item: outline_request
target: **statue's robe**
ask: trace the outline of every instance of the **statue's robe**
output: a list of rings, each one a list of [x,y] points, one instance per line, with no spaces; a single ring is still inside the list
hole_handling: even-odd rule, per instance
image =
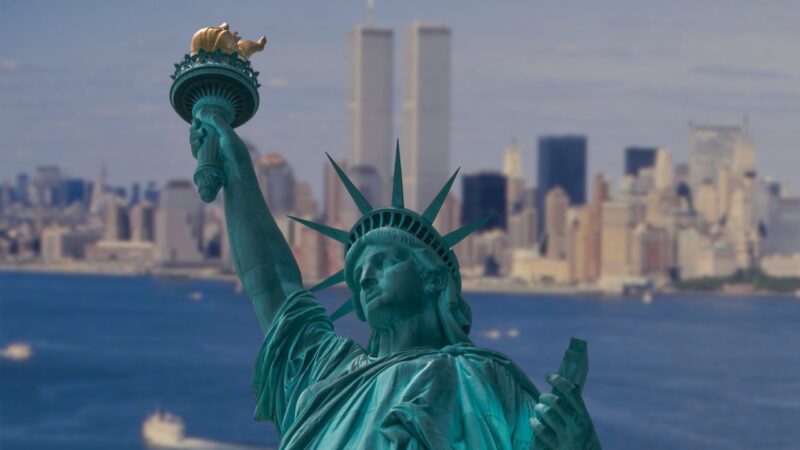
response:
[[[255,419],[273,421],[281,434],[281,449],[323,448],[328,449],[528,449],[532,438],[532,430],[529,424],[539,393],[524,373],[502,354],[465,343],[438,349],[423,348],[411,349],[381,358],[370,355],[358,344],[335,333],[329,319],[316,299],[306,292],[298,292],[286,301],[266,336],[256,363],[253,388],[257,400]]]

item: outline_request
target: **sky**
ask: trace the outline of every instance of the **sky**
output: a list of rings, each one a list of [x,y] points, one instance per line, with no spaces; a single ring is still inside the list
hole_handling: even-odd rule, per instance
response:
[[[800,2],[794,1],[587,1],[376,1],[372,22],[395,29],[394,134],[401,138],[405,31],[414,20],[442,22],[452,27],[452,170],[461,165],[463,172],[502,169],[503,150],[514,137],[522,152],[528,184],[535,185],[536,141],[542,135],[576,133],[588,136],[589,174],[600,172],[617,181],[622,172],[625,146],[656,146],[671,149],[675,162],[688,161],[689,124],[741,124],[746,114],[756,147],[758,172],[784,182],[792,192],[800,192],[795,170],[800,164]],[[293,167],[297,179],[310,182],[319,199],[326,151],[341,159],[347,154],[347,35],[353,25],[366,21],[366,1],[69,1],[0,0],[0,20],[7,41],[0,58],[0,181],[12,181],[18,172],[32,172],[37,165],[57,164],[71,176],[94,178],[105,162],[112,184],[191,178],[196,165],[189,152],[188,127],[172,110],[168,96],[173,66],[188,51],[192,34],[200,28],[227,22],[247,40],[267,35],[267,49],[251,58],[261,80],[259,112],[237,131],[262,152],[281,152]]]

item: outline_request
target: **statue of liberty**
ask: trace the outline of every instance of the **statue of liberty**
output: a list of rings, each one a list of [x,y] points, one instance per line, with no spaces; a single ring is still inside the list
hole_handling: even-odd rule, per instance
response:
[[[247,148],[231,126],[230,112],[212,102],[194,105],[190,133],[192,155],[220,155],[225,214],[234,266],[252,305],[265,336],[256,363],[252,388],[257,400],[255,419],[273,421],[281,437],[281,449],[600,449],[598,439],[581,395],[587,369],[585,342],[573,340],[558,373],[547,376],[553,393],[541,393],[521,370],[502,353],[474,346],[469,337],[472,319],[470,307],[462,296],[459,265],[452,247],[482,224],[481,220],[442,237],[432,224],[457,174],[452,176],[424,212],[418,213],[404,207],[399,145],[396,151],[391,206],[378,208],[371,205],[331,158],[331,163],[363,216],[348,232],[297,218],[292,218],[344,244],[344,269],[308,291],[304,287],[300,270],[261,193]],[[352,311],[373,330],[367,349],[335,332],[333,321]],[[312,292],[345,281],[353,296],[329,317]]]

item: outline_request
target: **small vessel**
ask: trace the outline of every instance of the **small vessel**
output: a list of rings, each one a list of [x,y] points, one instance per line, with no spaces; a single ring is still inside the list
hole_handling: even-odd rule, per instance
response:
[[[32,349],[30,345],[26,343],[16,342],[18,343],[11,343],[1,350],[0,351],[0,356],[15,361],[23,361],[28,359],[33,355]]]
[[[142,434],[148,444],[161,447],[180,447],[184,438],[184,424],[181,418],[169,413],[157,410],[145,420],[142,426]]]
[[[652,303],[653,299],[652,293],[650,291],[646,291],[643,295],[642,297],[642,301],[644,304],[648,304]]]
[[[194,301],[198,301],[202,300],[203,296],[203,293],[200,291],[195,291],[189,294],[189,299],[193,300]]]

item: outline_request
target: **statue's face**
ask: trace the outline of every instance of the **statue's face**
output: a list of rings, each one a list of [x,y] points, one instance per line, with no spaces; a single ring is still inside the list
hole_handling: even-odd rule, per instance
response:
[[[374,328],[382,328],[398,320],[405,319],[420,313],[425,296],[424,283],[408,251],[396,245],[386,244],[374,244],[365,249],[355,262],[353,273],[353,280],[358,286],[358,300],[361,304],[368,324]]]

